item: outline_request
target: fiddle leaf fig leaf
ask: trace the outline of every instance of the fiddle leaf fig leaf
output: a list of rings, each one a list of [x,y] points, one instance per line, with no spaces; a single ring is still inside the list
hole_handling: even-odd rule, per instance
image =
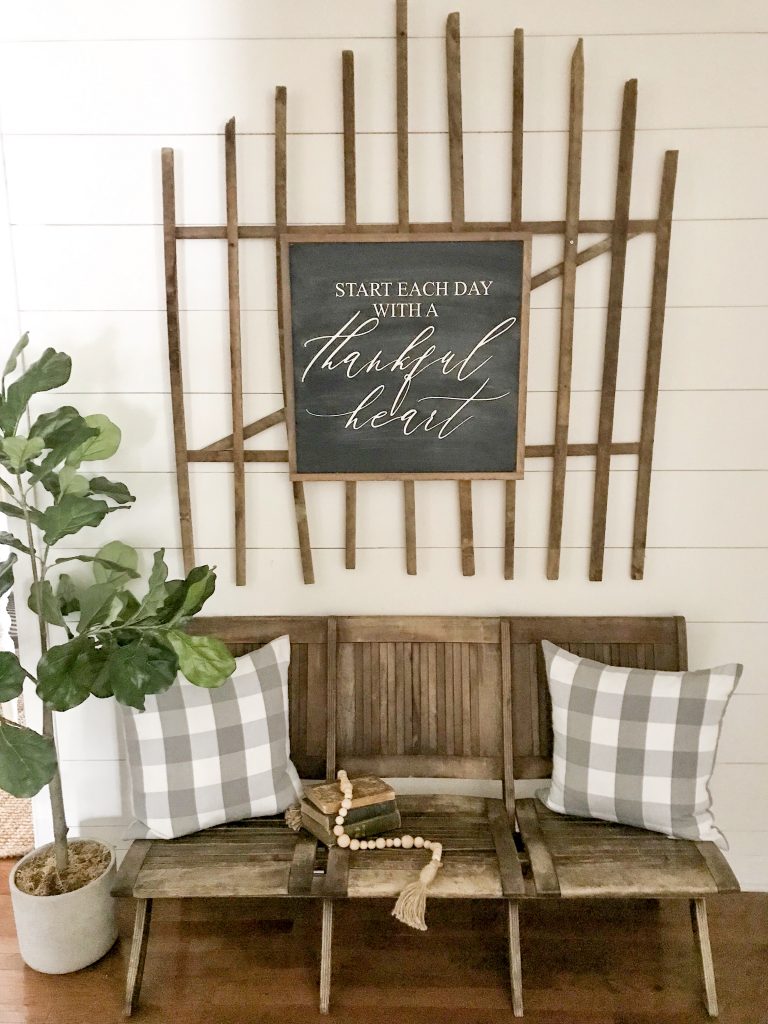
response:
[[[67,383],[71,372],[71,360],[69,356],[49,348],[23,374],[8,387],[4,400],[0,406],[0,429],[7,435],[14,434],[20,420],[27,407],[30,399],[34,394],[57,388]]]
[[[166,581],[168,573],[168,568],[164,560],[165,549],[154,552],[153,564],[148,583],[148,590],[136,613],[136,619],[154,616],[168,596]]]
[[[91,428],[97,429],[98,433],[70,453],[66,460],[69,465],[78,466],[81,462],[103,460],[111,457],[118,450],[121,440],[121,431],[108,417],[102,414],[94,414],[85,417],[85,423]]]
[[[66,616],[74,613],[80,611],[80,593],[70,577],[67,573],[62,573],[59,578],[56,590],[56,596],[62,615]]]
[[[29,335],[25,332],[13,348],[4,367],[2,374],[2,381],[4,382],[6,377],[16,369],[19,356],[29,343]]]
[[[105,517],[110,510],[106,502],[88,497],[73,495],[64,495],[60,501],[46,509],[41,515],[39,524],[43,530],[45,543],[51,546],[59,542],[63,537],[77,533],[85,527],[98,525]]]
[[[65,623],[59,602],[54,594],[51,584],[48,580],[31,583],[28,603],[28,607],[47,623],[64,627]]]
[[[9,468],[17,474],[23,469],[28,462],[38,457],[43,451],[44,443],[42,439],[38,437],[11,436],[2,440],[2,449],[7,459]]]
[[[187,679],[195,685],[207,688],[216,688],[226,681],[235,670],[235,660],[223,642],[211,637],[203,636],[192,636],[177,630],[169,630],[165,635],[165,639],[170,643],[179,658],[179,669]]]
[[[173,625],[196,614],[215,590],[216,574],[209,566],[199,566],[192,569],[185,579],[181,581],[171,581],[168,586],[172,591],[157,612],[160,622]],[[179,584],[172,588],[173,583]]]
[[[0,562],[0,598],[12,588],[14,580],[13,571],[13,566],[17,559],[17,555],[12,551],[5,560]]]
[[[73,494],[77,496],[85,496],[89,494],[90,489],[88,479],[77,473],[73,467],[65,466],[58,472],[59,495],[69,494]]]
[[[31,436],[38,436],[43,438],[45,448],[51,449],[33,472],[31,482],[37,482],[57,466],[64,462],[71,453],[89,440],[97,437],[99,432],[96,427],[90,427],[77,410],[70,406],[64,406],[50,413],[45,413],[38,417],[31,429]]]
[[[80,619],[78,625],[78,633],[84,633],[93,627],[109,623],[120,607],[120,602],[116,602],[117,586],[114,582],[103,582],[94,584],[82,591],[79,598],[80,608]]]
[[[172,649],[152,637],[144,636],[115,649],[109,659],[109,669],[114,695],[120,703],[144,711],[145,696],[163,692],[171,686],[175,679],[178,669],[178,657]]]
[[[13,796],[20,798],[32,797],[51,781],[57,767],[56,753],[53,741],[28,728],[6,721],[0,721],[0,788]]]
[[[0,511],[11,518],[24,519],[24,512],[16,505],[10,502],[0,501]],[[31,522],[38,527],[42,526],[43,513],[39,510],[32,507],[27,507],[27,513]]]
[[[92,478],[89,482],[90,491],[94,494],[98,494],[107,497],[119,504],[129,504],[135,501],[135,496],[131,494],[126,485],[120,482],[113,482],[104,477],[100,476]]]
[[[24,681],[27,675],[26,671],[22,668],[16,655],[8,651],[0,651],[0,703],[12,700],[18,697],[22,691]]]
[[[0,531],[0,546],[5,546],[26,554],[30,553],[30,548],[8,531]]]
[[[90,636],[79,636],[67,643],[50,648],[41,658],[38,664],[37,695],[56,711],[63,712],[78,706],[88,697],[90,690],[89,658],[85,653],[89,647],[94,646],[94,642]]]
[[[98,583],[111,582],[115,584],[116,589],[125,585],[129,579],[137,578],[138,554],[135,549],[119,541],[114,541],[100,548],[94,560],[93,569],[94,577]]]

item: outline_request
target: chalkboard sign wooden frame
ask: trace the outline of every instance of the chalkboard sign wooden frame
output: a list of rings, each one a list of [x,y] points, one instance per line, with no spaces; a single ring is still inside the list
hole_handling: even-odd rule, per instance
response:
[[[398,233],[323,233],[310,231],[281,236],[281,298],[284,329],[281,343],[285,374],[289,472],[293,481],[345,480],[350,481],[381,480],[474,479],[521,480],[524,468],[527,360],[531,270],[531,234],[522,232],[440,232],[406,236]],[[482,432],[485,461],[493,466],[475,469],[478,449],[454,441],[452,452],[436,448],[435,434],[407,432],[417,443],[402,457],[384,431],[374,446],[369,430],[361,447],[349,443],[357,434],[342,434],[317,421],[317,429],[297,407],[297,383],[294,370],[307,360],[298,352],[294,320],[307,318],[307,311],[296,304],[301,301],[311,306],[310,317],[319,316],[317,333],[342,329],[346,313],[343,301],[351,296],[326,293],[326,307],[322,308],[313,289],[314,280],[292,287],[292,256],[303,245],[305,258],[311,256],[306,247],[327,246],[365,246],[378,243],[418,246],[434,242],[451,246],[444,252],[445,268],[430,263],[431,285],[445,286],[444,298],[434,297],[439,309],[452,302],[453,323],[442,324],[444,333],[455,326],[459,295],[469,294],[466,311],[471,338],[473,317],[485,325],[477,330],[479,342],[493,319],[492,309],[505,310],[515,321],[497,335],[504,376],[501,386],[511,388],[499,395],[499,403],[479,399],[473,408],[478,418],[493,408],[493,417]],[[461,245],[475,247],[475,261],[506,259],[492,280],[460,282]],[[396,299],[398,278],[410,286],[407,267],[401,271],[396,264],[387,275],[393,290],[378,298]],[[371,279],[350,261],[349,270],[341,275],[346,285],[370,285]],[[417,325],[402,338],[414,338],[424,326],[437,325],[415,315],[397,321]],[[341,299],[339,324],[327,319],[336,299]],[[485,316],[477,316],[478,305],[494,294]],[[374,299],[365,296],[360,302],[370,310]],[[343,388],[349,378],[344,374],[334,380]],[[400,294],[400,302],[386,302],[387,306],[409,305]],[[376,267],[383,254],[381,248],[372,259]],[[420,302],[424,313],[429,307],[428,297]],[[489,247],[487,243],[511,243],[516,245]],[[333,434],[348,444],[335,446]],[[509,275],[510,260],[519,262]],[[459,283],[468,289],[467,293],[458,293]],[[434,245],[429,254],[441,255]],[[360,416],[371,418],[368,408]],[[457,352],[453,362],[466,353]],[[360,468],[367,461],[372,468]],[[506,331],[510,340],[501,337]]]

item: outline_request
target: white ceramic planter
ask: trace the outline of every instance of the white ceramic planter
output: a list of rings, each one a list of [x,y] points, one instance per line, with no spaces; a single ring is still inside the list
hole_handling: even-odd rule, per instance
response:
[[[111,894],[116,872],[114,851],[110,851],[111,857],[109,867],[101,876],[76,891],[55,896],[35,896],[22,892],[15,884],[16,871],[30,858],[50,848],[50,844],[30,853],[15,866],[10,875],[10,890],[20,952],[25,964],[37,971],[49,974],[60,974],[74,972],[91,964],[103,956],[116,941],[115,901]]]

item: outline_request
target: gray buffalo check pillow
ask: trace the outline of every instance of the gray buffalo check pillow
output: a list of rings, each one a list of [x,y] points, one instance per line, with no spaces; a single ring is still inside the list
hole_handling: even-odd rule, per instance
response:
[[[221,686],[213,690],[195,686],[181,676],[165,693],[147,697],[143,713],[123,706],[123,717],[132,786],[133,809],[137,822],[129,832],[132,837],[143,835],[170,839],[226,822],[277,813],[299,800],[302,787],[290,758],[287,689],[290,644],[288,636],[282,636],[258,650],[236,659],[235,673]]]
[[[728,848],[724,837],[714,825],[709,787],[724,710],[743,669],[741,665],[731,664],[707,670],[678,672],[612,667],[575,655],[547,641],[542,641],[552,705],[554,742],[551,786],[537,795],[552,811],[637,826],[680,838],[713,841],[722,848]]]

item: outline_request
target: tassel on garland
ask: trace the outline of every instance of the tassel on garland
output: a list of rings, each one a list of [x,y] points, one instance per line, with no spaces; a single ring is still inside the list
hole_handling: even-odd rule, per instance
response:
[[[418,881],[409,884],[401,891],[392,913],[400,922],[418,930],[427,930],[425,918],[426,902],[429,886],[434,880],[442,864],[442,844],[433,841],[431,846],[432,852],[432,858],[421,871]]]
[[[296,804],[287,808],[284,813],[284,817],[287,827],[296,833],[301,829],[302,825],[301,809],[300,805]]]

